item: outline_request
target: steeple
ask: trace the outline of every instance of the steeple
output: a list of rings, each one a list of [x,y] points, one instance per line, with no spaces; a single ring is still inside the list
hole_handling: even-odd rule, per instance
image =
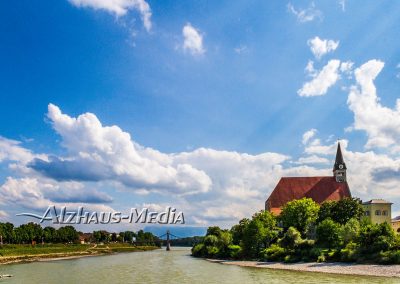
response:
[[[346,182],[346,172],[347,168],[345,163],[343,157],[341,149],[340,142],[338,142],[338,144],[335,162],[333,169],[333,173],[336,180],[336,182],[340,182],[341,183]]]

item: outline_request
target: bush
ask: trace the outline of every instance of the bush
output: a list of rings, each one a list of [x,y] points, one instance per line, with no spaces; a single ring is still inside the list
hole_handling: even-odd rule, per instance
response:
[[[192,250],[192,255],[196,257],[201,257],[205,256],[205,245],[201,243],[196,245],[192,248],[191,252]]]
[[[215,246],[208,246],[206,247],[207,251],[207,256],[212,258],[216,257],[219,253],[219,248]]]
[[[323,220],[320,224],[319,223],[316,230],[317,236],[317,243],[322,246],[330,249],[333,248],[339,247],[341,243],[341,228],[340,224],[339,224],[328,218],[328,219]]]
[[[268,261],[281,261],[285,258],[286,254],[286,250],[278,245],[277,244],[273,244],[268,248],[264,250],[264,259]]]
[[[346,247],[340,250],[340,260],[344,262],[353,262],[357,261],[358,257],[358,248],[356,244],[352,242],[351,242],[347,244]]]
[[[239,259],[242,255],[242,248],[238,245],[229,245],[228,248],[229,256],[234,259]]]
[[[289,248],[293,249],[295,247],[301,242],[303,241],[300,233],[297,229],[293,227],[289,227],[288,229],[281,240],[280,241],[280,245],[285,248]]]
[[[378,262],[382,264],[400,264],[400,251],[398,250],[394,251],[390,251],[382,252],[379,254]]]

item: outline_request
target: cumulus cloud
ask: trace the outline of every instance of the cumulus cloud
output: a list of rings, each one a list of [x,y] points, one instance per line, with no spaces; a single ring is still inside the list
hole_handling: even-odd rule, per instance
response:
[[[34,177],[28,177],[20,178],[8,177],[4,183],[0,187],[1,194],[0,199],[0,204],[17,205],[24,207],[22,208],[37,210],[42,210],[53,204],[58,205],[80,205],[89,203],[90,204],[101,204],[96,206],[102,208],[110,208],[102,205],[102,204],[111,202],[112,198],[106,194],[98,191],[94,189],[86,190],[83,189],[83,185],[75,183],[58,184],[53,182]]]
[[[302,23],[313,21],[313,20],[318,19],[322,20],[323,16],[322,12],[320,10],[316,9],[315,4],[313,1],[308,8],[302,9],[296,9],[290,2],[287,6],[288,11],[295,15],[296,16],[298,21]]]
[[[183,27],[182,31],[183,39],[184,39],[183,46],[183,50],[189,52],[193,55],[201,55],[205,53],[205,50],[203,44],[203,36],[200,32],[200,31],[195,28],[189,23],[188,23]]]
[[[123,16],[127,14],[129,10],[134,10],[138,11],[141,15],[142,20],[143,24],[147,31],[150,31],[152,26],[151,17],[152,13],[149,4],[144,0],[67,0],[73,5],[79,7],[85,7],[92,8],[98,10],[104,10],[113,14],[117,16]]]
[[[329,164],[330,161],[327,159],[323,157],[320,157],[316,155],[311,155],[313,156],[302,157],[298,159],[295,163],[298,164]]]
[[[308,40],[307,44],[309,45],[312,52],[317,59],[319,59],[326,54],[335,50],[336,50],[339,45],[339,41],[337,41],[326,39],[321,39],[317,36],[312,39]]]
[[[339,75],[340,61],[335,59],[328,62],[322,69],[322,70],[315,74],[315,77],[310,81],[305,83],[302,88],[297,91],[298,95],[304,97],[317,96],[321,96],[326,94],[329,88],[335,84],[340,77]]]
[[[70,155],[66,158],[53,157],[46,161],[36,158],[29,166],[48,177],[58,180],[72,180],[89,181],[112,180],[117,181],[132,189],[142,189],[183,194],[195,193],[208,191],[211,186],[211,181],[207,174],[186,163],[175,163],[171,156],[150,148],[146,148],[132,141],[130,134],[121,130],[118,126],[103,126],[96,116],[91,113],[86,113],[74,118],[62,113],[57,106],[50,104],[48,108],[48,117],[57,133],[62,137],[62,144],[68,151]]]
[[[400,139],[400,99],[397,99],[394,109],[383,106],[380,102],[374,83],[375,79],[384,67],[384,62],[375,59],[367,62],[355,70],[355,76],[357,84],[351,88],[347,102],[350,109],[354,114],[354,123],[352,127],[353,130],[362,130],[366,132],[368,140],[365,146],[368,149],[375,147],[390,148],[392,151],[399,152],[400,148],[397,146]]]

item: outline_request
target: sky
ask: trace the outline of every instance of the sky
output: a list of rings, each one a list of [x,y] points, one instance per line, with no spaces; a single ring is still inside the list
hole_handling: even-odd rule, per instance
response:
[[[91,210],[128,212],[133,207],[162,211],[169,205],[185,213],[186,226],[218,225],[226,228],[264,208],[264,203],[281,176],[310,176],[331,175],[337,142],[340,138],[348,173],[348,181],[353,196],[366,200],[383,198],[393,202],[392,216],[400,215],[400,99],[400,42],[397,37],[400,26],[400,4],[392,1],[216,1],[77,0],[7,1],[0,2],[0,220],[21,224],[31,220],[14,215],[23,212],[43,212],[50,205],[87,208]],[[112,231],[141,226],[128,224],[97,226]]]

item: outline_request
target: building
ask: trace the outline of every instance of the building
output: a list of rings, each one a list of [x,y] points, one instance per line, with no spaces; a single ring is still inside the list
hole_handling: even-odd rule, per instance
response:
[[[389,224],[393,223],[392,222],[391,217],[391,207],[392,203],[382,199],[372,199],[372,200],[365,202],[362,203],[364,210],[364,218],[369,220],[373,223],[377,223],[378,224],[386,222]]]
[[[265,202],[265,209],[269,211],[275,215],[279,215],[283,206],[288,202],[306,197],[311,199],[320,204],[325,201],[332,200],[337,201],[347,197],[351,197],[351,193],[347,181],[346,172],[347,168],[343,158],[340,143],[338,143],[336,157],[332,176],[302,177],[282,177],[271,194]]]
[[[391,225],[393,229],[396,233],[400,233],[400,216],[398,216],[392,219],[391,220]]]

